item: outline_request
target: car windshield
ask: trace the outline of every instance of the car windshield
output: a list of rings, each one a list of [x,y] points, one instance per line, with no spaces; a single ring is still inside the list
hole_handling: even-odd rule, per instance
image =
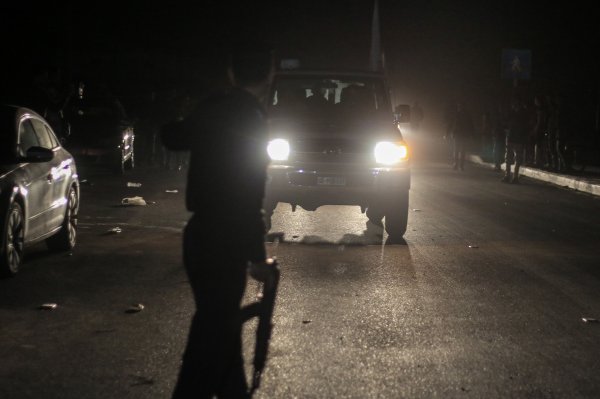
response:
[[[330,76],[317,75],[313,76],[280,76],[276,78],[269,99],[269,107],[270,115],[274,118],[296,119],[309,121],[338,119],[349,120],[359,118],[363,119],[383,115],[390,112],[390,104],[382,81],[376,78],[348,76]]]

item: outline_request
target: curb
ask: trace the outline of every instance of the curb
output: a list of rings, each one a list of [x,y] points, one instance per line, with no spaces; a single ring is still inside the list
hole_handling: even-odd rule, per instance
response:
[[[596,182],[593,182],[587,179],[563,175],[557,173],[549,172],[538,169],[522,166],[520,169],[520,174],[532,178],[543,181],[560,186],[570,188],[579,191],[585,192],[593,195],[600,196],[600,180]],[[482,165],[491,168],[495,166],[491,163],[486,162],[478,155],[471,154],[466,157],[470,162]]]

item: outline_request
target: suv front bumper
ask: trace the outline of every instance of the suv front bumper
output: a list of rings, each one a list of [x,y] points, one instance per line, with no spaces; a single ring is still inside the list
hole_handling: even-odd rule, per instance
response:
[[[366,167],[362,165],[340,165],[324,164],[301,167],[278,164],[272,164],[268,170],[268,178],[266,189],[265,203],[272,206],[278,202],[285,202],[295,205],[299,205],[306,210],[313,210],[322,205],[357,205],[364,209],[377,200],[396,197],[400,193],[406,193],[410,188],[410,169],[408,164],[402,164],[397,167]]]

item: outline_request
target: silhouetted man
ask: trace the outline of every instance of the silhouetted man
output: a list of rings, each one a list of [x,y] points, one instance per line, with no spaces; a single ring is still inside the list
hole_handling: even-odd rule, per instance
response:
[[[458,102],[454,116],[454,120],[452,128],[453,150],[453,154],[454,160],[453,169],[458,170],[464,170],[464,166],[467,143],[469,139],[473,135],[474,127],[471,115],[462,102]]]
[[[263,45],[248,44],[235,47],[232,52],[229,73],[233,88],[225,93],[210,97],[201,103],[192,114],[182,121],[164,126],[161,134],[166,147],[174,151],[191,150],[186,201],[187,207],[193,214],[184,230],[183,247],[184,263],[194,295],[196,307],[179,377],[173,398],[244,398],[248,396],[243,364],[241,341],[242,316],[239,309],[245,288],[248,264],[264,264],[266,256],[264,244],[265,228],[261,211],[268,161],[266,116],[261,100],[267,93],[273,72],[271,51]]]
[[[411,130],[415,133],[419,131],[422,120],[423,122],[424,116],[424,112],[422,108],[417,101],[416,101],[412,107],[411,114],[411,126],[412,124]]]
[[[515,184],[519,183],[519,171],[523,161],[523,155],[530,127],[529,125],[530,119],[530,115],[525,102],[521,96],[515,95],[511,102],[511,108],[508,121],[508,130],[506,138],[506,151],[505,156],[506,166],[505,175],[501,181],[507,183],[511,183]],[[511,167],[514,161],[515,166],[514,169],[514,174],[511,175]]]

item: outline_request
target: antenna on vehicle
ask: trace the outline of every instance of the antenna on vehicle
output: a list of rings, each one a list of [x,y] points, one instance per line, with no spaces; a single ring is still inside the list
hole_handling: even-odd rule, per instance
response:
[[[376,72],[383,72],[385,67],[384,56],[381,44],[380,24],[379,17],[379,1],[375,0],[374,5],[372,22],[371,31],[371,41],[370,56],[369,69]]]

